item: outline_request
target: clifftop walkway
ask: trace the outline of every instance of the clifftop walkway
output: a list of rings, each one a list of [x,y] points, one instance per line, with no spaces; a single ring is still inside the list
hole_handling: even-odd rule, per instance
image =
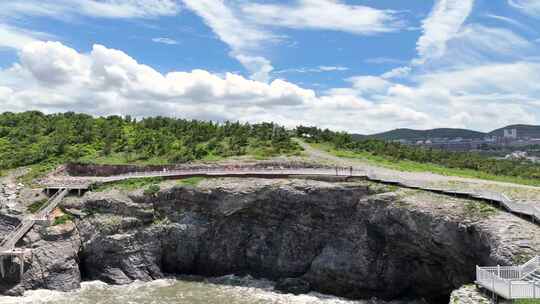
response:
[[[64,176],[57,179],[50,179],[43,182],[44,187],[50,189],[71,189],[84,190],[89,188],[94,184],[106,183],[130,179],[160,177],[167,178],[208,177],[258,177],[262,178],[277,177],[305,176],[348,177],[360,178],[375,182],[392,185],[405,188],[422,190],[445,195],[485,201],[514,214],[521,216],[535,223],[540,224],[540,209],[532,204],[523,203],[514,201],[503,194],[495,192],[452,189],[426,186],[402,179],[391,179],[368,171],[355,169],[351,167],[317,168],[293,167],[289,168],[266,166],[223,166],[221,167],[189,168],[182,169],[140,172],[134,172],[106,177],[88,176],[75,177],[71,176]]]
[[[20,259],[21,278],[24,271],[24,258],[27,250],[15,248],[16,244],[33,226],[38,221],[46,220],[49,214],[62,200],[70,190],[83,190],[88,189],[95,184],[106,183],[131,179],[159,177],[166,178],[209,177],[242,177],[279,178],[299,176],[315,176],[328,177],[359,178],[371,181],[405,188],[422,190],[440,194],[484,201],[493,204],[510,212],[524,217],[535,223],[540,223],[540,211],[537,207],[530,204],[514,202],[503,194],[485,191],[477,191],[455,190],[418,185],[413,182],[383,177],[373,173],[348,167],[322,168],[306,168],[298,167],[290,168],[267,166],[223,166],[221,167],[191,168],[169,170],[165,169],[160,171],[134,172],[105,177],[91,176],[53,176],[41,182],[46,190],[58,190],[38,212],[36,216],[31,216],[25,219],[6,237],[0,243],[0,274],[4,277],[4,258],[16,256]],[[498,289],[492,291],[504,296],[499,287],[494,285],[496,281],[492,271],[487,268],[477,268],[477,281],[481,283],[489,281]],[[501,277],[505,288],[509,288],[510,292],[514,287],[515,296],[520,288],[518,283],[507,283],[505,278]],[[527,268],[527,264],[521,267],[521,274],[526,274],[533,278],[540,277],[540,272],[536,277],[536,272],[526,273],[522,270]],[[533,283],[532,292],[537,296],[537,283]]]

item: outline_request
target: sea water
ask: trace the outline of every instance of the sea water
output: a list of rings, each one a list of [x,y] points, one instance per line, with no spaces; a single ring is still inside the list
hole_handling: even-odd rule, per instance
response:
[[[357,303],[366,304],[378,301],[356,301],[315,293],[302,295],[282,294],[273,291],[273,283],[269,281],[231,275],[212,279],[199,279],[191,277],[162,279],[150,282],[137,282],[127,285],[119,286],[109,285],[102,282],[83,282],[80,290],[69,292],[63,292],[44,290],[27,291],[22,297],[0,297],[0,304],[120,304],[170,304],[174,303],[193,304],[268,304],[350,304]]]

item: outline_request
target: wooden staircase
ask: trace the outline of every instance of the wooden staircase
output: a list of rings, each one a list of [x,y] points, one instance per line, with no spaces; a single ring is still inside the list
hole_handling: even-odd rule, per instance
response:
[[[24,271],[24,259],[29,250],[25,249],[15,248],[15,247],[19,240],[23,238],[26,234],[34,225],[36,223],[40,221],[46,221],[50,212],[55,209],[62,200],[68,193],[70,189],[61,189],[52,196],[38,211],[36,215],[30,216],[22,220],[20,224],[0,242],[0,277],[5,278],[4,259],[7,258],[18,257],[20,264],[20,277],[22,278]]]

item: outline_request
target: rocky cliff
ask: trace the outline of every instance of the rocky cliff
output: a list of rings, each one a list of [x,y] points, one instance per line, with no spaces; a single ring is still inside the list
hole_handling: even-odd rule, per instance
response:
[[[88,193],[83,198],[69,197],[63,207],[76,216],[75,222],[51,227],[36,227],[23,241],[25,246],[33,248],[33,258],[26,260],[24,277],[19,281],[17,263],[4,263],[10,271],[9,277],[0,282],[0,294],[17,294],[26,289],[43,288],[70,290],[78,287],[81,280],[100,280],[114,284],[125,284],[137,280],[152,280],[170,274],[192,274],[210,276],[229,274],[248,274],[280,281],[286,289],[309,289],[351,298],[377,297],[385,299],[408,298],[425,298],[432,301],[447,300],[451,291],[473,281],[475,265],[509,264],[519,257],[531,255],[540,248],[539,228],[513,216],[473,202],[418,192],[383,188],[362,182],[338,183],[298,180],[250,180],[219,179],[206,181],[196,188],[170,184],[155,195],[143,195],[142,191],[125,192],[116,190]],[[8,225],[11,221],[3,220],[0,225]]]

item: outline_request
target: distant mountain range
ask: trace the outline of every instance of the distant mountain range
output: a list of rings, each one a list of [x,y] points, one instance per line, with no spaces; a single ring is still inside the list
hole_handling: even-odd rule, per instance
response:
[[[505,127],[497,129],[487,133],[466,129],[445,128],[441,128],[426,130],[402,129],[397,129],[381,133],[370,135],[366,135],[354,134],[353,137],[358,139],[367,138],[375,138],[387,140],[425,140],[431,138],[447,138],[451,139],[455,138],[472,139],[480,139],[486,136],[504,136],[504,129],[516,129],[518,137],[523,137],[540,138],[540,126],[530,125],[510,125]]]

